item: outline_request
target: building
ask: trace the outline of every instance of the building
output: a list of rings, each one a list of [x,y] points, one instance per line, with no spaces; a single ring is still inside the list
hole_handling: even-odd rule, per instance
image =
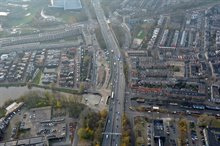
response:
[[[206,128],[208,129],[204,129],[204,132],[203,130],[205,140],[206,146],[219,146],[220,144],[220,128]]]
[[[163,146],[165,141],[165,137],[164,130],[163,120],[155,120],[153,121],[154,131],[154,138],[155,144],[156,142],[158,146]]]
[[[44,137],[42,136],[38,136],[40,137],[33,137],[25,139],[22,139],[10,141],[0,143],[0,146],[22,146],[26,145],[33,146],[48,146],[49,144],[48,145],[48,140]]]
[[[1,57],[2,62],[3,61],[8,59],[9,55],[7,54],[2,54]]]
[[[51,7],[58,8],[64,8],[64,10],[77,10],[82,8],[82,5],[80,0],[51,0]]]
[[[6,108],[6,112],[7,110],[6,115],[6,116],[19,109],[24,103],[23,102],[17,103],[15,102],[13,103],[7,107]]]
[[[220,89],[219,85],[215,84],[211,86],[211,100],[214,102],[218,102],[219,104],[220,100]]]
[[[216,34],[216,45],[217,49],[220,49],[220,31],[217,31]]]

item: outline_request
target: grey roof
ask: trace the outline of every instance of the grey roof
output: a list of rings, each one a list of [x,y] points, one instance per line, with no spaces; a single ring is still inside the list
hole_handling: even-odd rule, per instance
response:
[[[16,146],[17,142],[18,141],[9,141],[11,142],[6,142],[6,145],[4,146]]]
[[[154,120],[153,124],[154,126],[154,137],[164,137],[164,133],[163,122],[162,120]]]
[[[81,9],[82,8],[81,1],[79,0],[65,0],[64,7],[65,10],[72,9]]]
[[[82,7],[81,1],[79,0],[52,0],[52,7],[63,8],[65,9],[63,10],[68,10],[81,9]]]
[[[25,145],[29,144],[30,139],[21,139],[23,140],[18,140],[17,146],[18,145],[22,145],[27,144]]]
[[[38,144],[35,145],[37,146],[44,146],[44,144],[42,143]]]
[[[220,128],[208,128],[207,130],[208,142],[209,146],[220,146]]]
[[[42,137],[38,137],[34,138],[31,138],[30,140],[30,144],[36,144],[44,142],[43,141]]]

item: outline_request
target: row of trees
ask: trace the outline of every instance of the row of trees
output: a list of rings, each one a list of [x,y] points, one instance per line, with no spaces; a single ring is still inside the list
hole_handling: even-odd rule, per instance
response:
[[[181,119],[178,123],[179,133],[180,131],[179,135],[180,134],[179,136],[180,140],[180,144],[181,146],[186,144],[187,134],[188,128],[187,121],[185,119]]]
[[[105,120],[107,116],[107,112],[108,111],[104,110],[98,113],[90,111],[87,115],[88,116],[85,116],[83,120],[82,127],[78,130],[78,134],[81,140],[87,140],[92,141],[92,145],[95,146],[99,146],[101,145],[102,137],[102,132],[105,124]]]
[[[146,128],[146,121],[148,120],[143,117],[135,117],[134,122],[135,123],[134,128],[135,141],[135,145],[140,146],[147,144],[147,134],[146,130],[145,126]]]
[[[81,101],[82,97],[78,95],[76,95],[69,97],[63,95],[59,93],[45,92],[38,92],[32,91],[22,96],[17,100],[25,103],[25,107],[29,108],[27,109],[34,108],[35,108],[47,106],[51,106],[54,108],[62,108],[67,110],[65,111],[68,111],[70,117],[77,118],[79,117],[80,113],[84,110],[85,106],[79,102]]]
[[[131,126],[129,121],[127,117],[125,116],[127,115],[123,115],[122,122],[122,142],[121,146],[131,146],[132,145],[131,142]]]

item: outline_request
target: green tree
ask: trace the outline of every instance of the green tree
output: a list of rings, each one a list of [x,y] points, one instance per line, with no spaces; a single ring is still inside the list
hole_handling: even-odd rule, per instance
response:
[[[80,86],[79,91],[81,93],[83,93],[85,88],[83,84],[81,82]]]

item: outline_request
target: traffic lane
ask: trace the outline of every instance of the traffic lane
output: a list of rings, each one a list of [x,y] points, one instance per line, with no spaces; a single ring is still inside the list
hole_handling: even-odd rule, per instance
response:
[[[119,111],[118,113],[118,86],[119,86],[118,82],[119,78],[118,80],[119,76],[117,75],[118,73],[118,67],[116,67],[116,79],[114,81],[115,87],[114,89],[115,95],[113,99],[114,107],[115,111],[113,112],[112,121],[113,126],[112,127],[112,134],[113,132],[112,138],[114,139],[114,135],[115,137],[114,133],[117,133],[116,129],[115,131],[115,126],[117,129],[118,125],[118,120],[119,122],[120,118],[118,115]],[[113,140],[110,142],[114,142],[114,140]]]
[[[102,21],[98,20],[101,25],[102,23],[104,24],[100,26],[103,28],[101,28],[103,33],[105,36],[105,38],[108,38],[106,42],[108,42],[107,45],[108,47],[113,49],[118,54],[120,54],[119,49],[117,45],[115,40],[114,39],[113,34],[111,33],[108,34],[108,28],[109,28],[106,22],[100,22]],[[120,76],[119,69],[116,76],[116,78],[118,78],[116,82],[117,82],[115,86],[116,90],[115,91],[115,98],[116,102],[117,102],[117,98],[119,98],[119,96],[121,96],[120,92],[118,87],[120,87],[120,83],[118,82],[122,82],[121,81],[119,77]],[[115,107],[116,111],[118,111],[117,113],[113,112],[114,115],[120,113],[121,111],[121,105],[120,105],[117,103],[116,104],[115,102]],[[104,18],[105,18],[104,14],[101,8],[100,6],[100,15],[101,14],[100,16],[96,10],[96,13],[99,19],[101,17]],[[118,131],[118,127],[120,126],[118,125],[117,121],[115,122],[116,126],[117,127],[113,126],[113,132]],[[118,117],[118,119],[120,122],[121,124],[121,114],[119,119]],[[119,66],[118,61],[117,63],[116,61],[117,65],[117,69]],[[99,1],[95,1],[97,2]],[[99,3],[95,3],[97,4]],[[101,5],[97,5],[99,6]],[[105,19],[103,20],[105,21]],[[118,139],[117,141],[119,141]]]
[[[114,102],[112,99],[113,102],[111,102],[112,104],[111,109],[110,107],[109,118],[107,122],[107,126],[105,130],[106,131],[104,132],[109,134],[105,134],[103,142],[104,145],[108,146],[112,140],[112,135],[109,133],[112,133],[112,129],[114,125],[114,114],[115,110],[114,106]]]
[[[112,112],[114,111],[110,111],[109,113],[109,117],[108,115],[109,119],[108,120],[105,129],[106,127],[105,132],[108,133],[109,132],[110,134],[111,130],[112,125],[113,127],[112,122],[112,114],[113,116]],[[107,146],[107,145],[111,139],[111,135],[105,134],[104,133],[103,144]]]
[[[118,93],[116,92],[117,86],[113,86],[113,89],[112,89],[115,93],[114,97],[110,99],[109,114],[108,118],[109,116],[109,118],[107,122],[107,125],[105,131],[107,133],[112,133],[112,131],[114,124],[114,120],[115,114],[114,116],[115,110],[115,95]],[[104,145],[108,145],[111,141],[112,139],[112,135],[110,134],[105,134],[103,142]],[[113,84],[115,84],[115,80],[114,79]],[[117,71],[114,72],[114,73],[115,74]]]
[[[117,96],[117,103],[115,115],[116,119],[115,121],[115,125],[113,129],[114,133],[121,133],[121,115],[122,117],[121,113],[122,115],[121,105],[121,101],[119,97],[120,97],[120,93],[119,91],[119,96]],[[113,145],[118,145],[120,142],[120,136],[118,135],[114,135]]]

